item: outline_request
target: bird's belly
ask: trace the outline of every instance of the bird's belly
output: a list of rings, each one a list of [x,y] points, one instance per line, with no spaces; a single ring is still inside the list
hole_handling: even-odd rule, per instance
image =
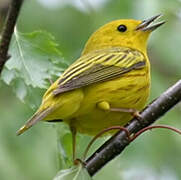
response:
[[[139,75],[130,77],[132,74],[127,73],[126,75],[114,80],[109,81],[98,84],[95,84],[84,88],[84,97],[79,109],[73,116],[75,117],[73,123],[76,127],[79,132],[93,135],[105,128],[116,125],[124,125],[131,119],[131,115],[129,113],[121,112],[115,112],[105,111],[100,109],[96,106],[99,102],[103,101],[107,101],[111,107],[116,108],[131,108],[141,110],[144,106],[146,102],[149,95],[150,84],[148,80],[150,76],[143,76]]]

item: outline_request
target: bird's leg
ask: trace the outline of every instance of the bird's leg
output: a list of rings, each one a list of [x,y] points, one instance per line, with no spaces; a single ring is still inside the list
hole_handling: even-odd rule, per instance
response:
[[[75,160],[76,146],[76,134],[77,132],[75,127],[71,126],[70,128],[72,135],[72,153],[73,163]]]
[[[100,102],[97,104],[97,106],[98,108],[105,111],[119,112],[123,112],[130,113],[131,115],[139,120],[141,119],[141,117],[138,110],[131,108],[112,108],[109,103],[110,102],[104,101]]]
[[[115,112],[124,112],[132,114],[131,115],[139,120],[141,119],[141,116],[139,111],[135,109],[131,108],[110,108],[110,111]]]
[[[72,135],[72,156],[74,157],[72,157],[74,165],[82,164],[84,166],[85,165],[83,161],[81,159],[75,158],[76,156],[76,136],[77,132],[75,127],[71,126],[70,128]]]

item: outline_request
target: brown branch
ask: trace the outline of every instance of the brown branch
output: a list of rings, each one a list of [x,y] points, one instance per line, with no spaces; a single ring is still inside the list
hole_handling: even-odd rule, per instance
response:
[[[2,34],[0,45],[0,75],[1,73],[5,63],[9,58],[8,51],[10,43],[14,30],[15,25],[21,8],[23,1],[24,0],[12,0],[12,1],[9,8],[8,13],[5,24],[3,29]]]
[[[155,100],[144,109],[141,113],[141,120],[138,120],[134,118],[130,123],[125,126],[129,132],[131,134],[136,133],[142,129],[149,126],[150,125],[172,108],[179,102],[181,101],[181,80],[179,80],[176,84],[171,87],[166,91],[158,98]],[[114,158],[118,155],[128,146],[130,142],[125,132],[126,131],[120,131],[117,133],[101,146],[85,163],[85,167],[91,176],[92,176],[105,165]]]

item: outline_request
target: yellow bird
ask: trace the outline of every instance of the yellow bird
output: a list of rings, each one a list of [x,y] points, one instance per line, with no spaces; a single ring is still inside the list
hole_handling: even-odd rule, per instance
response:
[[[150,87],[150,63],[147,54],[147,40],[152,31],[164,24],[164,21],[153,24],[151,23],[162,15],[158,15],[143,21],[128,19],[115,20],[105,25],[96,31],[90,38],[86,44],[84,49],[79,59],[74,62],[50,87],[43,96],[42,103],[37,111],[32,117],[17,133],[19,135],[41,120],[48,121],[62,121],[68,124],[72,132],[73,138],[73,146],[75,149],[75,138],[76,132],[85,133],[90,135],[94,135],[106,128],[117,125],[123,126],[131,120],[132,115],[140,110],[144,107],[149,95]]]

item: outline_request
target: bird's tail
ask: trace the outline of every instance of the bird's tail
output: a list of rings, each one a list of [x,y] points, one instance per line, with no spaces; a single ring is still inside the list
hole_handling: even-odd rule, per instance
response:
[[[48,108],[40,112],[38,110],[26,123],[26,124],[19,129],[16,134],[19,135],[20,135],[30,128],[39,121],[43,119],[49,114],[51,113],[53,109],[52,108]]]

